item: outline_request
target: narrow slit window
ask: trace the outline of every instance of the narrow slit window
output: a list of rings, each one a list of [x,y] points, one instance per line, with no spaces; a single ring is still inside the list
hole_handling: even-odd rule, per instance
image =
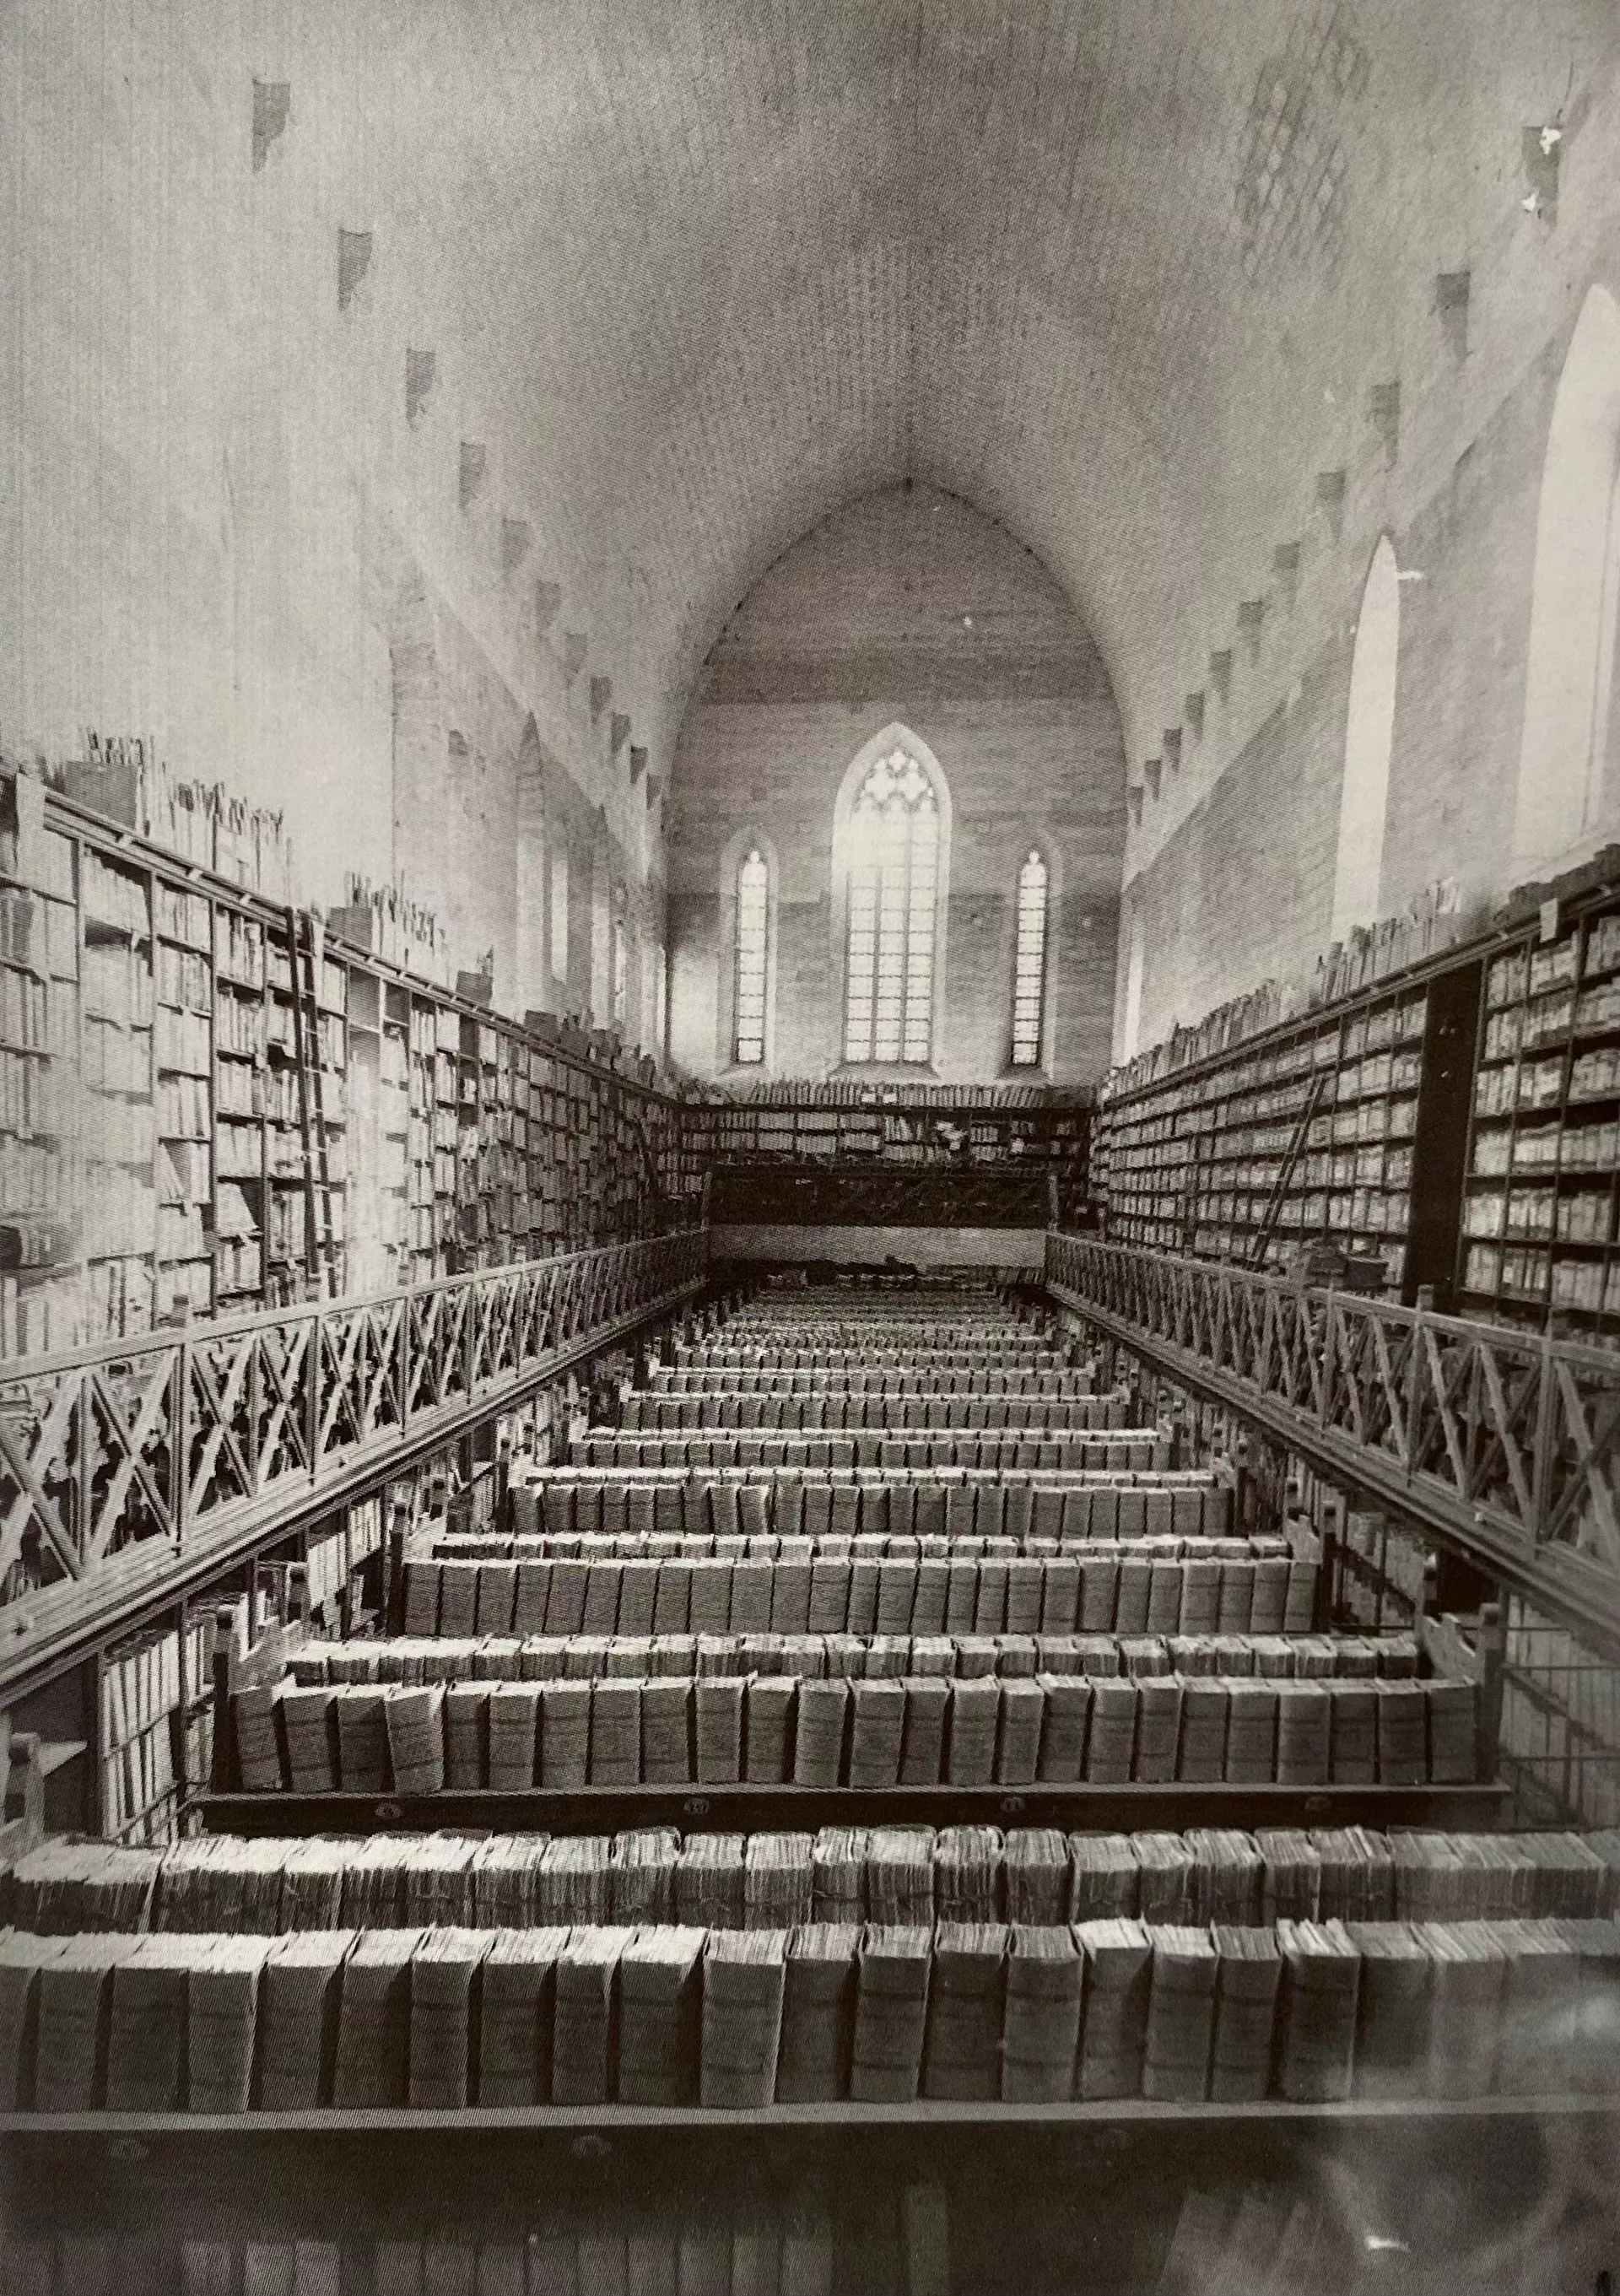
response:
[[[1038,850],[1032,850],[1019,871],[1011,1049],[1012,1066],[1039,1066],[1042,1054],[1049,882],[1049,871]]]
[[[768,932],[769,868],[759,849],[751,848],[739,865],[736,890],[734,965],[735,972],[733,1057],[738,1065],[763,1064],[765,1058]]]
[[[918,761],[898,748],[872,765],[855,800],[850,821],[851,858],[848,882],[845,1058],[847,1062],[926,1064],[931,1057],[940,821],[934,785]]]

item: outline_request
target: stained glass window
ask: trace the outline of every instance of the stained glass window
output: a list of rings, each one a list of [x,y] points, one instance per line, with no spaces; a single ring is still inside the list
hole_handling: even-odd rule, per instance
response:
[[[769,868],[758,849],[750,849],[739,865],[736,890],[734,964],[735,971],[733,1058],[738,1064],[758,1064],[764,1062],[768,938]]]
[[[1046,865],[1037,850],[1032,850],[1019,870],[1018,883],[1011,1054],[1012,1066],[1039,1065],[1041,1059],[1049,877]]]
[[[845,1047],[846,1062],[926,1063],[930,1060],[940,822],[935,787],[920,763],[901,748],[875,761],[862,784],[850,817]]]
[[[622,1028],[626,1021],[627,1010],[627,938],[626,922],[622,916],[615,916],[612,922],[611,954],[611,1000],[614,1022]]]

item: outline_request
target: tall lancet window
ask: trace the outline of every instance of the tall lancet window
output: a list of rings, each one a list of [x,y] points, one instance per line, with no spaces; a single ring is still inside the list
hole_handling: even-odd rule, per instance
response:
[[[611,973],[611,1005],[614,1024],[623,1029],[627,1020],[628,989],[628,947],[626,922],[623,914],[615,914],[612,920],[610,950]]]
[[[932,780],[919,761],[898,747],[876,759],[868,769],[855,799],[849,819],[847,960],[844,1057],[847,1062],[926,1064],[931,1060],[940,843],[940,809]]]
[[[1400,619],[1399,572],[1393,547],[1387,535],[1378,544],[1364,586],[1352,661],[1330,937],[1342,942],[1354,926],[1373,924],[1381,913],[1382,873],[1395,710]]]
[[[735,906],[733,1060],[739,1065],[763,1064],[765,1054],[770,872],[767,861],[757,846],[749,849],[738,865]]]
[[[1620,303],[1602,282],[1587,291],[1553,403],[1540,495],[1526,658],[1524,714],[1510,882],[1553,873],[1574,857],[1573,849],[1607,840],[1620,815],[1620,706],[1616,706],[1616,637],[1620,621]]]
[[[1032,849],[1019,870],[1018,883],[1011,1045],[1011,1066],[1038,1066],[1042,1059],[1049,885],[1049,869],[1038,849]]]

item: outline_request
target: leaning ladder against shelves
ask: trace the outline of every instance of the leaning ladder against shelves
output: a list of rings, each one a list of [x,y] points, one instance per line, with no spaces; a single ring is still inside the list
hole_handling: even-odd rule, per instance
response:
[[[300,1128],[306,1210],[305,1261],[307,1271],[318,1279],[323,1296],[334,1297],[341,1291],[332,1219],[328,1118],[325,1103],[319,996],[324,938],[317,918],[290,906],[287,912],[292,968]]]
[[[1329,1079],[1325,1071],[1318,1070],[1314,1075],[1280,1166],[1249,1254],[1250,1266],[1263,1267],[1277,1222],[1313,1120],[1325,1096]]]

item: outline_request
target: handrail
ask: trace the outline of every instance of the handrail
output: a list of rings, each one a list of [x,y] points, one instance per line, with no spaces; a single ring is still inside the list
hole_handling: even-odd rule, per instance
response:
[[[129,1364],[143,1353],[172,1346],[180,1339],[237,1335],[286,1324],[290,1319],[321,1311],[378,1308],[405,1298],[451,1294],[487,1284],[490,1280],[631,1251],[642,1244],[665,1245],[701,1234],[700,1223],[663,1235],[578,1248],[402,1287],[389,1287],[361,1293],[346,1293],[337,1300],[246,1308],[208,1317],[184,1327],[102,1340],[82,1347],[26,1357],[0,1358],[0,1414],[5,1413],[10,1390],[22,1382],[98,1363]],[[0,1570],[6,1561],[0,1546]]]
[[[0,1690],[57,1656],[64,1638],[83,1644],[135,1589],[150,1609],[154,1574],[172,1594],[237,1552],[347,1500],[696,1289],[708,1264],[708,1232],[696,1229],[513,1264],[356,1299],[306,1303],[0,1365],[0,1622],[12,1631],[0,1648]]]
[[[1311,1288],[1252,1269],[1049,1232],[1046,1284],[1056,1298],[1178,1380],[1224,1403],[1352,1488],[1419,1521],[1552,1615],[1620,1644],[1620,1354],[1338,1291]]]

